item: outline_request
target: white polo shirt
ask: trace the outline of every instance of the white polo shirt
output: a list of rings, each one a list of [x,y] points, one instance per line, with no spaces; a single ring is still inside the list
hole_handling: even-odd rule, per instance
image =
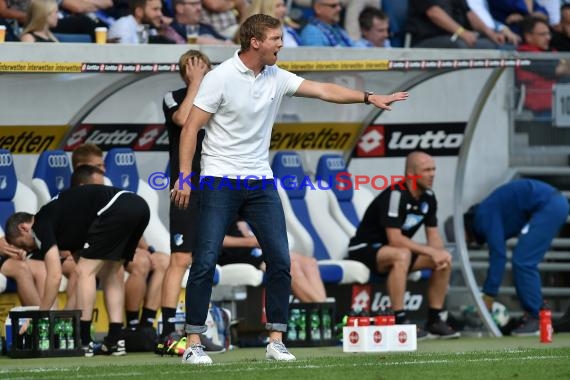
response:
[[[213,114],[206,128],[206,134],[203,144],[201,164],[203,176],[210,176],[234,178],[251,175],[260,177],[273,178],[273,174],[269,164],[269,149],[272,129],[283,95],[293,96],[304,79],[276,66],[267,66],[256,78],[253,72],[244,65],[236,52],[233,57],[225,61],[207,74],[204,78],[193,104],[206,112]]]

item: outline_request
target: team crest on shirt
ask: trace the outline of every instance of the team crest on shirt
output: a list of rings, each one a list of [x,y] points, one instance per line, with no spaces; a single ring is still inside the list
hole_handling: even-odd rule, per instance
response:
[[[183,238],[183,234],[175,234],[174,237],[174,242],[176,246],[180,246],[182,245],[184,241]]]
[[[408,214],[404,223],[402,226],[402,230],[407,231],[413,228],[422,222],[423,218],[424,218],[423,215],[409,214]]]
[[[130,179],[128,174],[125,174],[121,175],[121,187],[124,189],[128,188],[130,185]]]
[[[422,202],[420,206],[420,210],[422,214],[427,214],[428,210],[429,210],[429,206],[427,202],[423,201],[425,202]]]
[[[56,176],[55,181],[56,181],[56,185],[57,189],[61,191],[62,190],[65,188],[65,184],[64,177],[62,176]]]

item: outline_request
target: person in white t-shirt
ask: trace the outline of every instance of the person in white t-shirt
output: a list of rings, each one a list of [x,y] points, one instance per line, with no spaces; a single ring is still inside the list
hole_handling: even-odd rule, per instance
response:
[[[206,134],[203,142],[200,190],[200,216],[193,262],[186,288],[186,318],[187,348],[181,360],[186,364],[211,364],[211,359],[204,353],[199,334],[206,331],[205,323],[212,289],[214,270],[225,233],[237,214],[243,218],[251,227],[260,244],[266,265],[266,313],[270,342],[267,347],[266,358],[281,361],[295,360],[282,343],[282,335],[287,329],[288,307],[291,290],[290,262],[284,214],[268,160],[272,128],[282,99],[285,95],[315,98],[338,104],[365,103],[390,111],[390,103],[408,99],[408,93],[404,92],[382,95],[351,89],[330,83],[323,83],[307,80],[276,66],[277,56],[283,45],[281,22],[269,15],[257,14],[248,18],[240,27],[240,49],[230,58],[205,75],[181,134],[179,153],[180,169],[179,178],[171,192],[171,200],[179,207],[188,207],[191,190],[191,163],[195,152],[197,131],[205,125]]]

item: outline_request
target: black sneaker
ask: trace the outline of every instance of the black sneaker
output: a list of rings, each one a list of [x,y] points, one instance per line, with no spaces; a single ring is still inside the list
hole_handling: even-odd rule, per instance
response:
[[[119,340],[113,345],[104,342],[101,347],[102,354],[116,356],[121,356],[126,355],[125,342],[124,340]]]
[[[84,356],[87,357],[93,357],[94,355],[94,342],[90,342],[88,345],[84,346],[82,346],[82,348],[84,352]]]
[[[460,337],[460,333],[456,331],[450,326],[445,322],[439,319],[438,321],[428,325],[426,329],[428,334],[430,338],[451,339],[458,338]]]
[[[88,345],[82,346],[82,348],[84,352],[84,356],[87,357],[92,357],[96,355],[102,355],[102,343],[98,342],[91,341]]]
[[[423,329],[419,324],[416,324],[416,333],[417,341],[426,340],[424,339],[428,338],[428,332]],[[414,324],[414,323],[407,319],[406,320],[398,324]]]
[[[221,345],[216,344],[204,334],[201,334],[200,338],[202,346],[203,345],[204,346],[203,351],[207,353],[213,354],[214,353],[222,353],[226,351],[225,347]]]
[[[523,317],[520,325],[516,328],[511,331],[511,335],[516,336],[539,336],[539,320],[533,316],[527,314]]]

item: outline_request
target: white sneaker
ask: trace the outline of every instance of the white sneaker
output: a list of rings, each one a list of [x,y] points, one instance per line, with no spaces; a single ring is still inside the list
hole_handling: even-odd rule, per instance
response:
[[[184,352],[182,356],[182,363],[191,364],[212,364],[212,360],[203,350],[204,346],[199,344],[195,344],[187,348]]]
[[[295,356],[290,353],[285,346],[281,341],[272,341],[267,345],[266,352],[266,359],[281,361],[292,361],[296,360]]]

